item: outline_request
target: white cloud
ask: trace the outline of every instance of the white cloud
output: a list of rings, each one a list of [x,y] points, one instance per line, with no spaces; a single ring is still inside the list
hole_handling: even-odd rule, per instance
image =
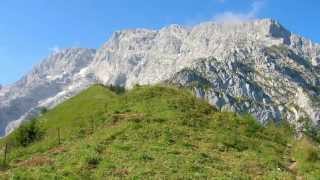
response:
[[[264,4],[264,2],[262,1],[254,1],[251,5],[251,10],[248,12],[239,12],[227,11],[220,14],[215,15],[213,19],[215,21],[219,23],[236,23],[240,22],[253,20],[257,18],[257,16],[262,8]]]

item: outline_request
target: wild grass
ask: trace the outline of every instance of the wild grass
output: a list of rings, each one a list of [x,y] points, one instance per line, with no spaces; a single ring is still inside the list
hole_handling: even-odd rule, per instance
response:
[[[295,179],[298,175],[310,178],[316,178],[319,171],[319,151],[315,144],[309,143],[307,147],[304,141],[296,141],[290,128],[287,124],[279,125],[271,124],[265,127],[261,126],[255,119],[248,115],[240,116],[234,113],[226,112],[220,112],[206,102],[195,98],[190,91],[173,87],[161,86],[138,86],[127,92],[107,88],[100,85],[96,85],[46,113],[36,120],[44,135],[26,146],[18,146],[10,143],[15,133],[4,140],[10,145],[7,163],[8,167],[0,173],[1,179],[148,179],[209,179],[213,178],[222,179]],[[295,173],[288,168],[292,163],[291,158],[296,158],[298,165]],[[61,136],[61,144],[58,143],[58,129]]]

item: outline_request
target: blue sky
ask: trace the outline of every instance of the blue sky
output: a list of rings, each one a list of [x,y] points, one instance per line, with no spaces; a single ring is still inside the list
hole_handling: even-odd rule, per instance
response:
[[[114,31],[123,29],[140,27],[157,29],[170,24],[176,24],[191,25],[210,20],[233,19],[272,18],[279,20],[285,27],[294,32],[310,38],[316,42],[320,42],[320,1],[316,0],[197,0],[27,0],[1,0],[0,5],[0,84],[8,84],[14,82],[31,69],[33,65],[38,63],[50,53],[55,50],[68,47],[79,47],[98,48],[107,40]]]

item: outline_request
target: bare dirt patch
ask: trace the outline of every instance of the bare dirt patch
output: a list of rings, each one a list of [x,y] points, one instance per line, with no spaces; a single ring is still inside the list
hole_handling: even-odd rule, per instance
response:
[[[54,162],[49,158],[45,156],[35,156],[37,157],[32,157],[31,159],[23,161],[18,164],[18,166],[22,166],[33,167],[39,166],[52,165]]]
[[[66,149],[64,147],[60,146],[59,147],[55,147],[49,150],[50,155],[51,154],[56,155],[66,152]]]

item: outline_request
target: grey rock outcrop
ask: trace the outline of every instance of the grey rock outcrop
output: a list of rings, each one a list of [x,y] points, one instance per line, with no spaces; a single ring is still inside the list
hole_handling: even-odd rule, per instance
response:
[[[262,123],[273,121],[287,120],[298,127],[301,125],[299,118],[309,118],[315,123],[319,123],[320,117],[320,102],[319,98],[320,90],[320,46],[307,39],[294,34],[289,31],[276,21],[267,19],[236,23],[219,23],[209,22],[190,27],[174,25],[158,30],[138,29],[121,31],[114,33],[110,40],[98,50],[70,49],[51,56],[21,80],[11,86],[2,88],[0,92],[0,135],[5,133],[4,126],[8,133],[17,126],[21,121],[41,107],[53,107],[68,98],[73,96],[90,85],[96,83],[111,84],[130,88],[137,84],[171,83],[192,88],[197,96],[205,99],[222,110],[230,110],[242,113],[251,113]]]
[[[257,117],[261,122],[276,121],[285,119],[299,126],[298,120],[302,117],[308,117],[316,123],[320,120],[318,103],[319,89],[319,76],[318,63],[320,52],[319,45],[299,36],[292,34],[276,21],[268,19],[240,23],[204,23],[191,28],[173,25],[157,31],[142,29],[117,32],[97,53],[91,68],[102,83],[125,86],[129,88],[136,84],[153,84],[166,81],[185,86],[191,86],[190,82],[202,85],[194,88],[196,94],[222,109],[250,113]],[[205,81],[206,89],[202,86]]]

